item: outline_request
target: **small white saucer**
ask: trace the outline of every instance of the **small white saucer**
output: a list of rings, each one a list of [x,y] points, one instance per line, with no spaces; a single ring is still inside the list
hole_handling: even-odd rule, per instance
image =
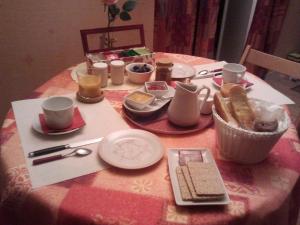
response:
[[[46,135],[60,135],[72,133],[82,128],[84,127],[76,128],[71,130],[60,132],[44,133],[41,126],[39,118],[39,114],[36,114],[34,118],[32,123],[32,127],[36,132]],[[82,113],[81,114],[82,116]]]

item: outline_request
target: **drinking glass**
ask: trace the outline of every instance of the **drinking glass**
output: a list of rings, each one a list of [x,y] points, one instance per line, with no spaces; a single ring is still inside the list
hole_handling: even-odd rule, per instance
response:
[[[95,98],[100,96],[101,94],[101,75],[99,74],[90,74],[84,73],[79,71],[78,73],[77,71],[78,89],[78,94],[83,97],[88,98]]]

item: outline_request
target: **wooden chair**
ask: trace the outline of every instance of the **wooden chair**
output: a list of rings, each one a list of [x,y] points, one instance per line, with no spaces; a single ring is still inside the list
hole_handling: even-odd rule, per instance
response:
[[[247,63],[262,67],[266,69],[278,72],[289,76],[296,79],[300,79],[300,63],[295,62],[285,59],[272,55],[253,49],[252,49],[250,45],[247,45],[242,55],[240,62],[240,64],[244,64]]]
[[[84,54],[89,53],[95,53],[105,51],[121,49],[125,49],[137,47],[145,47],[145,42],[144,29],[142,23],[137,25],[121,26],[107,28],[102,28],[88,29],[80,30],[81,37],[83,48]],[[112,38],[116,38],[116,45],[112,47],[101,46],[101,37],[108,33],[109,33]]]

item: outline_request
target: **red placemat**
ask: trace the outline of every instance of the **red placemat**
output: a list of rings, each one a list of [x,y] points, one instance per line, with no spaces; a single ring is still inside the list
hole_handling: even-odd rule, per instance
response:
[[[77,106],[75,109],[74,107],[74,113],[73,122],[70,127],[64,129],[56,130],[52,129],[48,127],[47,127],[45,119],[44,114],[39,114],[39,118],[41,127],[43,131],[45,134],[52,133],[65,132],[73,130],[85,126],[85,121],[84,121],[80,112]]]
[[[164,107],[160,110],[154,114],[148,117],[141,117],[136,115],[129,111],[124,107],[123,108],[123,116],[130,122],[136,126],[140,128],[154,133],[165,134],[170,134],[175,135],[191,133],[205,129],[213,123],[213,119],[212,115],[201,115],[199,119],[199,123],[197,125],[186,127],[182,127],[175,125],[168,121],[167,111],[167,107]]]

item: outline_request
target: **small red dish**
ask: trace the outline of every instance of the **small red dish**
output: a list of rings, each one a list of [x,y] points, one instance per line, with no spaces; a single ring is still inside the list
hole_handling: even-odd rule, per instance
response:
[[[169,90],[168,87],[167,83],[164,81],[154,81],[152,82],[145,82],[145,86],[146,92],[150,93],[154,95],[158,98],[159,98],[167,94]]]

